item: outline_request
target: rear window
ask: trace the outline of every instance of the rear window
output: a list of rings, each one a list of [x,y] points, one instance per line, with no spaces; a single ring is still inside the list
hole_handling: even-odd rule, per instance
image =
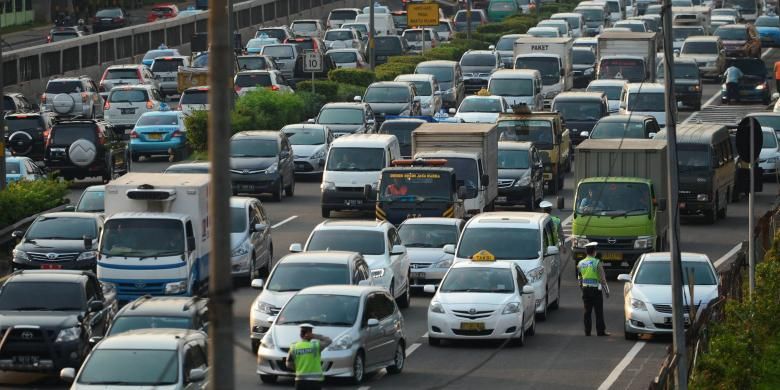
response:
[[[266,58],[262,57],[239,57],[238,60],[239,68],[243,70],[262,70],[270,67],[269,66],[266,61]]]
[[[315,50],[315,44],[313,40],[309,39],[298,39],[294,40],[288,40],[288,43],[294,44],[298,46],[303,50],[305,51],[310,50]],[[263,53],[266,54],[268,53]]]
[[[82,84],[80,81],[54,81],[48,83],[46,89],[46,93],[51,94],[59,94],[63,93],[67,94],[72,93],[79,93],[83,91]]]
[[[455,21],[458,22],[466,22],[467,20],[467,16],[465,11],[458,11],[458,12],[455,17]],[[478,12],[473,12],[472,10],[471,17],[471,21],[474,22],[480,22],[481,20],[481,14]]]
[[[358,14],[359,13],[353,10],[333,10],[335,11],[331,11],[329,18],[331,20],[354,20],[355,18]]]
[[[292,26],[292,30],[298,32],[313,32],[317,31],[317,26],[316,22],[304,21],[302,22],[293,22]]]
[[[292,59],[294,55],[292,47],[288,46],[265,46],[262,50],[262,54],[268,55],[275,58],[280,59]]]
[[[331,30],[326,33],[324,39],[327,41],[352,40],[353,36],[350,31],[338,30]]]
[[[86,139],[94,142],[96,137],[96,131],[94,125],[82,124],[74,124],[72,125],[57,125],[52,131],[52,143],[58,145],[69,145],[79,139]]]
[[[153,63],[151,69],[154,72],[173,72],[178,71],[178,67],[183,65],[183,59],[178,58],[174,59],[161,59],[157,58]]]
[[[170,114],[160,115],[161,114],[147,115],[143,115],[137,120],[136,126],[174,126],[178,125],[178,116],[175,112]]]
[[[402,48],[400,38],[396,37],[375,37],[375,46],[377,50],[388,51],[392,51],[401,52]]]
[[[262,86],[266,87],[272,85],[271,78],[269,74],[241,74],[236,76],[235,85],[239,87],[247,87]]]
[[[461,66],[478,66],[482,67],[491,66],[497,66],[497,59],[495,55],[491,54],[470,54],[468,55],[464,55],[461,59]]]
[[[57,42],[65,40],[79,37],[79,35],[75,32],[59,32],[57,33],[53,33],[52,36],[52,42]]]
[[[111,93],[109,97],[109,102],[144,102],[148,100],[148,95],[146,90],[140,89],[122,89],[118,90],[114,89]]]
[[[208,90],[192,90],[188,91],[185,91],[181,98],[180,104],[208,104]]]
[[[134,69],[109,69],[104,79],[111,79],[109,80],[120,79],[127,79],[138,80],[139,78],[138,70]]]
[[[285,30],[276,28],[270,28],[268,29],[261,29],[256,33],[256,37],[259,37],[264,34],[271,38],[274,38],[280,41],[280,42],[287,38],[287,34],[286,34]]]
[[[354,52],[328,52],[327,55],[336,63],[348,63],[357,62],[357,54]]]
[[[122,13],[120,9],[116,8],[112,9],[105,9],[97,11],[96,15],[94,16],[97,18],[111,18],[118,17],[122,16]]]
[[[9,116],[5,118],[5,125],[7,128],[9,134],[16,131],[33,129],[42,130],[43,128],[43,124],[41,118],[37,116],[23,118],[19,117]]]

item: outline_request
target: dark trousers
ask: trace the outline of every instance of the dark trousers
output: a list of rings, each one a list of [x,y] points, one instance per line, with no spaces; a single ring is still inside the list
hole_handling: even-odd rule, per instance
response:
[[[602,291],[595,287],[582,287],[582,297],[585,311],[584,316],[584,327],[586,335],[590,335],[592,324],[591,313],[595,310],[596,322],[596,329],[598,334],[602,334],[605,333],[605,325],[603,311],[603,302]]]
[[[306,380],[296,380],[295,383],[295,389],[298,390],[318,390],[322,389],[322,381]]]
[[[726,83],[727,93],[727,99],[731,100],[735,100],[738,102],[740,101],[739,96],[738,83],[729,82],[731,83]]]

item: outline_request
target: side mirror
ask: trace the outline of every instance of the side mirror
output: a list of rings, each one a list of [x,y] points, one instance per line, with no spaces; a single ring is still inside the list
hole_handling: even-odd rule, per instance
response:
[[[495,48],[495,45],[489,45],[488,50],[495,50],[496,46]]]
[[[467,190],[466,186],[459,186],[457,190],[457,195],[459,199],[465,199],[467,196]]]
[[[588,138],[590,133],[587,131],[581,131],[579,135],[580,135],[580,137],[584,138]]]
[[[267,227],[267,225],[262,223],[257,223],[249,226],[251,226],[251,232],[259,232],[264,231]]]
[[[631,278],[629,274],[619,274],[617,278],[618,281],[629,282],[631,281]]]
[[[90,347],[93,347],[99,342],[103,339],[103,336],[94,336],[89,339],[89,343]]]
[[[406,247],[402,245],[393,245],[392,249],[391,247],[390,255],[403,255],[405,252],[406,254]]]
[[[298,253],[303,252],[302,247],[300,243],[295,243],[291,244],[288,250],[293,253]]]
[[[481,182],[482,186],[486,187],[489,185],[490,181],[489,175],[487,174],[483,174],[481,177]]]
[[[428,284],[423,286],[423,292],[430,294],[434,294],[436,292],[436,288],[435,285],[432,285]]]
[[[14,239],[19,240],[24,236],[24,232],[19,230],[12,232],[11,237]]]
[[[657,207],[659,211],[665,211],[667,207],[667,200],[664,198],[657,200]]]
[[[447,244],[443,247],[443,251],[444,253],[454,255],[455,253],[455,245],[453,244]]]
[[[450,108],[448,111],[449,114],[454,115],[458,112],[457,111],[455,108]]]
[[[649,132],[651,133],[648,133],[648,138],[653,139],[656,135],[658,133],[653,132]]]
[[[361,102],[362,101],[362,97],[360,96],[354,96],[353,99],[353,101],[357,102]]]
[[[89,236],[85,235],[81,238],[83,239],[83,244],[85,249],[88,250],[92,249],[92,244],[93,238]]]
[[[442,94],[440,90],[436,90],[438,91],[434,91],[434,96],[441,96],[441,94]]]
[[[75,212],[76,208],[76,206],[74,205],[68,205],[64,207],[63,211],[68,212]]]
[[[525,294],[534,294],[535,292],[533,286],[528,285],[524,285],[522,289],[522,293]]]
[[[73,382],[73,381],[75,377],[75,369],[70,367],[68,367],[60,370],[60,379],[61,379],[66,382]]]
[[[104,309],[104,303],[101,301],[93,301],[89,303],[88,308],[89,312],[97,312]]]
[[[560,210],[564,209],[565,201],[563,196],[558,196],[556,199],[557,206],[558,210]]]
[[[262,279],[253,279],[250,284],[251,288],[258,289],[262,289],[264,286],[264,280]]]
[[[365,186],[364,184],[363,193],[364,199],[367,200],[371,199],[372,191],[372,187],[370,184],[366,184]]]
[[[371,318],[367,320],[367,326],[370,327],[375,327],[379,325],[379,323],[378,319],[374,318]]]
[[[556,246],[548,246],[546,252],[547,255],[555,255],[559,254],[559,248]]]
[[[307,123],[314,124],[315,122],[315,118],[309,118],[307,121]]]
[[[202,368],[194,368],[190,370],[189,375],[189,382],[198,382],[202,381],[206,379],[206,373],[204,369]]]
[[[776,92],[772,94],[771,99],[774,101],[778,100],[779,98],[780,100],[780,93],[779,93]]]

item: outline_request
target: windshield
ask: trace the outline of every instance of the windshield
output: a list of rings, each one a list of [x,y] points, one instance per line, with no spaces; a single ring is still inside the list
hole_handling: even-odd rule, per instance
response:
[[[128,102],[126,103],[139,102],[146,102],[148,98],[146,90],[140,89],[115,89],[111,91],[108,101],[113,103]]]
[[[409,89],[406,87],[369,87],[366,92],[363,100],[368,103],[409,103],[412,99]]]
[[[763,134],[763,143],[762,148],[765,149],[776,149],[778,144],[776,133],[773,131],[764,131]]]
[[[616,139],[621,138],[642,139],[647,138],[646,131],[642,122],[617,122],[607,121],[607,122],[598,122],[590,134],[590,138],[597,139]]]
[[[483,112],[494,113],[499,113],[503,112],[500,100],[493,98],[468,98],[463,100],[463,101],[458,109],[458,113],[478,112],[485,113]]]
[[[456,187],[465,186],[466,188],[466,195],[465,199],[471,199],[477,196],[478,190],[477,184],[478,182],[478,168],[477,163],[474,159],[450,157],[446,157],[446,164],[444,165],[454,169],[456,176]]]
[[[668,261],[643,261],[637,270],[634,282],[636,284],[671,285],[671,280],[670,265]],[[717,285],[716,278],[711,268],[707,263],[699,261],[683,261],[682,262],[683,285],[688,285],[688,273],[693,272],[695,285]]]
[[[0,311],[82,311],[85,300],[83,289],[80,283],[54,282],[35,282],[26,281],[6,283],[0,290]]]
[[[590,50],[572,50],[573,55],[572,60],[574,64],[592,65],[595,64],[596,60],[595,54]]]
[[[514,47],[514,43],[517,39],[517,37],[503,37],[497,42],[496,46],[496,50],[501,51],[513,51]]]
[[[149,257],[182,255],[184,251],[184,230],[182,221],[170,219],[115,219],[105,222],[104,231],[101,241],[101,253],[106,256],[128,257],[128,256],[145,258]]]
[[[643,60],[639,59],[602,59],[599,63],[599,79],[611,79],[626,80],[630,82],[642,82],[645,78],[645,64]]]
[[[540,57],[532,58],[520,57],[516,59],[514,69],[534,69],[539,71],[542,76],[543,85],[552,85],[558,83],[560,80],[560,72],[559,59],[552,57]]]
[[[534,83],[532,79],[517,79],[491,78],[489,82],[488,89],[491,95],[502,96],[534,96]]]
[[[265,46],[267,45],[280,43],[278,39],[272,38],[254,38],[249,41],[246,46],[247,49],[251,48],[254,49],[260,49]]]
[[[6,160],[5,165],[6,174],[17,175],[15,174],[20,174],[20,164],[19,162],[15,162],[9,161]]]
[[[244,233],[247,229],[247,224],[249,220],[247,211],[244,206],[230,206],[231,218],[231,228],[230,233]]]
[[[365,255],[385,255],[385,239],[384,234],[380,231],[356,230],[315,230],[312,234],[306,247],[306,251],[345,251],[356,252]]]
[[[709,54],[713,55],[717,53],[718,50],[716,42],[685,42],[682,48],[681,52],[684,54]]]
[[[91,218],[65,217],[51,217],[41,216],[30,227],[24,237],[28,240],[59,239],[60,240],[82,240],[84,236],[95,238],[97,237],[96,224],[95,220]]]
[[[267,87],[272,85],[271,75],[267,73],[254,73],[252,74],[240,74],[236,76],[235,81],[235,85],[242,88],[247,87]]]
[[[262,70],[272,68],[267,62],[266,57],[254,56],[247,57],[239,57],[238,60],[239,68],[243,70]]]
[[[350,285],[350,271],[347,264],[337,264],[316,262],[312,263],[288,262],[282,262],[275,267],[265,288],[270,291],[283,292],[298,291],[308,287],[322,285]],[[301,277],[301,275],[307,275],[307,277]]]
[[[377,37],[374,41],[376,49],[384,53],[401,53],[403,49],[402,48],[400,37]]]
[[[143,58],[145,60],[154,59],[159,57],[163,57],[176,55],[179,53],[177,53],[172,50],[153,50],[148,52],[147,52]]]
[[[444,22],[440,21],[438,25],[433,28],[439,33],[450,33],[451,31],[450,25],[448,22]]]
[[[587,101],[573,100],[571,101],[560,101],[554,102],[553,112],[560,112],[565,120],[593,121],[597,120],[603,116],[601,101]]]
[[[422,30],[407,30],[403,32],[403,36],[408,42],[415,41],[422,41]],[[432,41],[431,29],[425,29],[425,35],[424,40],[428,42]]]
[[[104,191],[85,191],[80,199],[75,211],[80,212],[103,212],[105,209],[105,205],[104,201],[105,195]]]
[[[621,86],[592,85],[594,86],[590,86],[585,90],[588,92],[604,92],[607,96],[608,100],[619,100],[623,87]]]
[[[324,39],[326,41],[334,41],[351,40],[353,39],[353,35],[351,31],[343,30],[330,30],[325,34]]]
[[[340,108],[325,108],[320,113],[317,119],[317,123],[324,124],[338,124],[359,125],[363,124],[364,115],[362,109]]]
[[[328,55],[334,62],[338,64],[343,63],[355,63],[358,61],[357,52],[329,52]]]
[[[714,35],[720,37],[722,41],[733,40],[737,40],[742,41],[747,40],[747,32],[746,28],[727,28],[719,27],[714,33]]]
[[[209,53],[205,52],[198,55],[194,58],[192,63],[192,67],[199,68],[206,68],[208,64]]]
[[[6,133],[9,135],[16,131],[23,130],[43,130],[43,124],[40,117],[36,116],[25,117],[13,116],[7,116],[4,123],[7,128]]]
[[[381,148],[362,148],[340,147],[331,148],[327,160],[327,165],[326,170],[333,171],[380,171],[386,166],[385,161],[385,151]]]
[[[414,74],[429,74],[435,76],[438,81],[446,83],[452,82],[453,78],[453,67],[428,67],[424,66],[422,67],[418,66],[415,70]]]
[[[575,213],[583,215],[620,216],[648,214],[651,209],[650,204],[651,200],[649,186],[644,183],[606,182],[591,182],[578,185]]]
[[[515,291],[512,272],[507,268],[469,267],[467,268],[456,268],[447,273],[446,277],[442,282],[439,291],[443,293],[454,293],[458,292],[477,293],[496,293],[509,294]]]
[[[278,153],[278,144],[276,139],[261,139],[245,138],[243,139],[233,139],[230,143],[230,157],[237,158],[267,158],[276,157]]]
[[[664,94],[661,92],[642,92],[638,93],[629,93],[628,98],[627,110],[630,111],[662,112],[665,110],[664,105]]]
[[[547,28],[537,27],[533,27],[527,31],[528,34],[537,37],[559,37],[560,35],[559,31],[553,27]]]
[[[174,59],[156,59],[153,63],[151,68],[152,72],[174,72],[178,71],[178,67],[183,65],[183,59],[179,58]]]
[[[780,18],[777,17],[779,16],[761,16],[756,20],[755,25],[758,27],[780,27]]]
[[[711,161],[710,152],[708,147],[704,145],[687,144],[678,145],[678,170],[681,176],[686,175],[690,175],[706,173],[710,171]]]
[[[187,90],[182,94],[180,104],[208,104],[208,90]]]
[[[681,63],[675,62],[673,64],[674,68],[673,73],[675,79],[686,79],[699,80],[699,70],[697,65],[693,63]],[[658,66],[657,73],[657,77],[661,80],[664,76],[665,66],[663,62]]]
[[[292,59],[294,56],[294,51],[292,46],[264,46],[262,50],[262,54],[270,56],[277,59]]]
[[[276,325],[294,325],[306,323],[316,326],[350,327],[356,322],[360,301],[359,296],[299,294],[290,299],[279,314],[277,320],[273,323]]]
[[[501,140],[510,141],[523,141],[534,142],[538,148],[548,148],[552,146],[553,142],[553,129],[551,121],[541,120],[503,120],[498,122],[498,128]]]
[[[402,13],[404,14],[393,14],[392,17],[394,21],[394,24],[397,26],[407,25],[408,21],[408,17],[406,13]]]
[[[594,8],[592,9],[576,9],[575,12],[582,14],[586,22],[597,22],[600,24],[602,24],[604,20],[604,14],[603,10]]]
[[[498,60],[496,56],[492,54],[468,54],[461,57],[460,66],[467,66],[490,67],[494,67],[498,65]]]
[[[167,328],[184,329],[189,329],[193,326],[190,317],[151,316],[145,316],[128,315],[124,316],[118,316],[113,322],[109,332],[106,337],[133,330],[142,329]]]
[[[321,145],[326,142],[325,135],[325,131],[321,129],[309,128],[286,128],[282,130],[288,138],[290,143],[293,145]]]
[[[475,253],[485,250],[495,256],[496,260],[518,260],[535,259],[539,257],[540,243],[540,233],[537,229],[503,228],[472,228],[464,230],[458,245],[457,257],[470,259]]]
[[[122,350],[116,349],[96,349],[89,356],[89,360],[85,362],[77,382],[86,385],[109,385],[113,386],[118,383],[122,385],[146,386],[163,385],[172,385],[177,383],[179,367],[177,350],[155,350],[133,349]],[[120,365],[115,362],[122,362]]]
[[[137,122],[135,126],[178,126],[178,115],[174,113],[170,114],[164,114],[154,113],[154,115],[142,115]]]
[[[763,127],[764,126],[773,128],[776,131],[780,130],[780,115],[768,115],[764,116],[754,115],[750,115],[758,120],[759,124]]]
[[[434,171],[427,171],[414,170],[416,171],[403,172],[395,171],[382,173],[380,192],[380,200],[392,202],[394,201],[415,203],[425,200],[432,200],[447,201],[451,200],[451,179],[449,174],[444,174]]]
[[[431,96],[433,95],[432,84],[428,81],[410,81],[411,84],[412,82],[415,86],[418,96]]]
[[[458,228],[454,225],[426,224],[418,224],[412,223],[410,224],[402,224],[399,228],[398,233],[400,237],[402,244],[408,248],[442,248],[448,244],[456,244],[458,240]]]
[[[506,149],[498,149],[498,169],[528,169],[530,162],[530,155],[528,150]]]
[[[511,1],[491,1],[489,5],[489,10],[494,11],[517,11],[517,5],[514,0]]]
[[[675,41],[684,41],[687,37],[692,36],[700,36],[705,35],[704,31],[702,27],[688,27],[682,28],[678,27],[673,29],[673,35]]]

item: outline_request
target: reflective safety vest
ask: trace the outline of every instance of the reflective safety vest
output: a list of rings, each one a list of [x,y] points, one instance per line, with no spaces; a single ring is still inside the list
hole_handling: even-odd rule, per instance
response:
[[[302,340],[295,343],[290,346],[290,353],[293,357],[296,374],[296,380],[302,380],[323,381],[323,374],[321,366],[320,345],[319,340],[314,339],[310,341]]]
[[[599,287],[600,283],[600,276],[598,268],[599,266],[600,260],[592,256],[588,256],[578,262],[577,268],[581,277],[583,287]]]
[[[559,243],[562,238],[558,236],[559,232],[561,228],[561,219],[556,216],[550,215],[551,218],[554,223],[555,227],[554,232],[553,232],[556,243]]]

